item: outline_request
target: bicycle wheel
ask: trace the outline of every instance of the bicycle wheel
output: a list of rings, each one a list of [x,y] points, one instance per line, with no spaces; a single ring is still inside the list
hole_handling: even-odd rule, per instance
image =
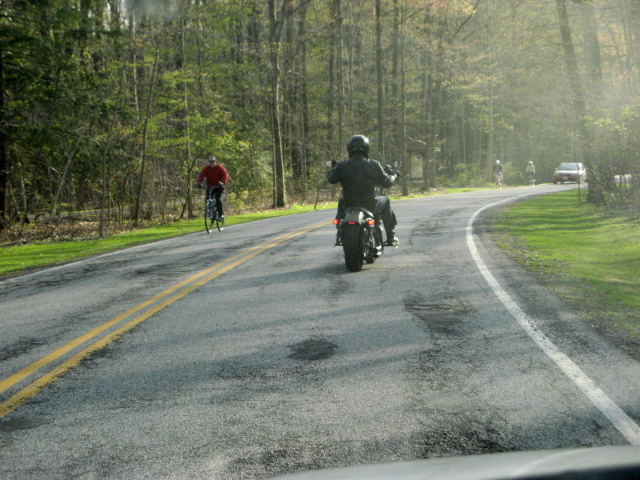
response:
[[[219,217],[216,212],[215,217],[215,222],[216,226],[219,231],[223,231],[224,223],[224,216],[220,217]]]
[[[211,201],[206,201],[205,204],[204,214],[205,226],[207,233],[210,233],[213,228],[214,221],[215,215],[215,207]]]

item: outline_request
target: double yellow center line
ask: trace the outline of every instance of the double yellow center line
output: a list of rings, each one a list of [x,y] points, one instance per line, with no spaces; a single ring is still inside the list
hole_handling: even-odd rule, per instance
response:
[[[101,349],[155,314],[208,282],[229,271],[258,255],[284,242],[327,224],[326,220],[292,233],[284,234],[269,241],[255,246],[222,262],[202,271],[122,313],[54,351],[4,380],[0,381],[0,394],[61,357],[119,324],[135,314],[150,306],[152,307],[131,319],[106,335],[98,339],[12,396],[6,401],[0,404],[0,418],[2,418],[74,367],[91,354]]]

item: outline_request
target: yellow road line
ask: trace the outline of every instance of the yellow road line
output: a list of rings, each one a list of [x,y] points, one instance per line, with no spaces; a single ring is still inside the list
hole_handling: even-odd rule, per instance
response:
[[[292,234],[284,234],[271,241],[255,246],[244,252],[234,256],[179,283],[134,307],[58,349],[17,373],[0,382],[0,394],[4,391],[61,356],[139,311],[189,284],[189,286],[144,312],[79,352],[11,397],[0,405],[0,418],[5,416],[72,368],[78,365],[80,361],[92,353],[101,349],[161,310],[177,301],[203,285],[265,251],[274,247],[284,242],[327,224],[324,220]]]
[[[246,254],[245,251],[193,276],[177,284],[147,300],[129,309],[105,323],[95,328],[58,349],[13,375],[0,382],[0,394],[6,390],[56,359],[67,353],[83,343],[89,340],[137,312],[161,299],[188,284],[225,264],[230,262],[239,257]]]

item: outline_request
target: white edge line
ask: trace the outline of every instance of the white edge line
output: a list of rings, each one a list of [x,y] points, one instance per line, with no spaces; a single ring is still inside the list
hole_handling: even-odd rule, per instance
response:
[[[488,269],[477,248],[473,238],[473,225],[477,216],[484,210],[513,199],[507,199],[482,207],[473,214],[469,220],[466,229],[466,241],[472,257],[481,273],[495,294],[510,313],[545,354],[550,357],[565,374],[585,395],[613,424],[629,443],[633,445],[640,445],[640,427],[589,378],[569,357],[559,350],[541,330],[532,318],[528,316],[506,292]]]

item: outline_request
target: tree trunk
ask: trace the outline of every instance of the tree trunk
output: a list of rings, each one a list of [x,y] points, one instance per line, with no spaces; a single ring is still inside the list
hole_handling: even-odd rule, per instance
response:
[[[329,47],[328,70],[327,107],[327,119],[326,130],[327,140],[326,151],[328,155],[334,149],[333,140],[333,136],[334,128],[333,124],[335,89],[335,71],[334,73],[336,43],[337,41],[336,36],[331,34]],[[335,16],[332,14],[333,30],[335,32]],[[334,1],[331,0],[332,13],[335,6]]]
[[[108,150],[105,150],[103,157],[102,193],[100,203],[99,226],[98,232],[99,238],[104,238],[105,228],[105,221],[108,221],[108,207],[110,186],[109,163],[109,157]]]
[[[630,65],[629,71],[631,74],[633,88],[636,95],[640,94],[640,6],[640,2],[636,1],[630,1],[626,6],[626,14],[623,20],[625,24],[628,24],[627,43],[628,56]]]
[[[191,138],[189,111],[189,92],[187,78],[186,63],[187,65],[186,56],[185,23],[184,1],[181,5],[181,15],[180,19],[181,33],[181,70],[183,77],[183,94],[185,114],[186,142],[185,140],[185,161],[183,162],[183,169],[186,170],[186,185],[187,189],[186,202],[186,206],[188,218],[193,218],[193,178],[191,178],[191,173],[189,169],[184,167],[191,165]]]
[[[274,176],[274,207],[278,208],[286,206],[284,167],[282,144],[282,138],[280,120],[280,72],[279,68],[280,52],[280,39],[285,17],[284,12],[288,10],[289,0],[283,0],[279,16],[276,10],[275,0],[269,0],[269,17],[270,33],[269,37],[270,43],[271,87],[271,105],[273,152]]]
[[[399,5],[398,0],[393,0],[393,24],[392,47],[391,94],[390,103],[393,107],[392,113],[389,117],[392,119],[391,134],[386,146],[389,157],[387,163],[392,163],[396,161],[404,164],[406,157],[406,140],[405,136],[406,132],[405,121],[406,114],[405,91],[404,46],[403,38],[404,18],[404,7]],[[403,195],[408,195],[408,185],[407,180],[404,176],[400,178]]]
[[[144,188],[144,183],[146,164],[147,145],[148,135],[148,125],[151,114],[154,89],[159,60],[160,51],[157,48],[153,71],[148,94],[146,110],[143,126],[141,153],[141,167],[137,190],[137,194],[133,217],[135,226],[137,226],[140,219],[140,215],[142,196]]]
[[[58,187],[56,191],[52,205],[50,217],[50,222],[54,222],[56,218],[56,212],[62,191],[66,178],[68,172],[82,140],[82,136],[78,136],[76,143],[73,149],[69,155],[59,182]]]
[[[344,115],[345,111],[344,92],[343,59],[343,21],[341,0],[334,0],[335,24],[336,50],[337,91],[338,129],[337,127],[338,139],[338,145],[342,146],[344,143]]]
[[[139,103],[138,86],[138,63],[136,46],[137,40],[137,21],[135,10],[136,9],[132,6],[129,17],[131,44],[131,53],[133,85],[133,98],[135,111],[139,114],[140,107]]]
[[[391,163],[397,159],[399,155],[400,131],[400,121],[399,94],[400,82],[399,78],[400,74],[400,49],[399,44],[400,40],[399,27],[399,11],[398,0],[393,0],[393,12],[391,50],[391,77],[388,100],[391,107],[389,114],[390,122],[390,131],[387,137],[386,148],[389,158],[386,163]]]
[[[576,120],[576,127],[582,161],[586,168],[590,172],[589,185],[587,200],[598,204],[604,202],[604,193],[601,188],[593,159],[591,135],[587,125],[587,116],[584,92],[579,79],[576,56],[571,36],[568,14],[566,6],[566,0],[556,0],[562,46],[564,51],[566,69],[572,96],[572,104]]]
[[[406,165],[407,160],[406,141],[406,73],[404,59],[405,46],[404,37],[405,13],[404,6],[401,6],[399,14],[400,18],[399,31],[399,85],[400,97],[399,101],[400,107],[400,115],[398,136],[399,140],[399,160],[402,165]],[[402,195],[409,195],[408,182],[404,169],[401,179]]]
[[[430,100],[431,98],[430,94],[432,82],[433,65],[432,58],[432,54],[430,50],[432,33],[431,28],[432,18],[429,6],[425,6],[425,11],[424,28],[425,32],[424,41],[426,46],[423,50],[421,78],[421,118],[423,138],[428,150],[428,139],[430,136],[430,127],[432,119]],[[428,191],[430,187],[429,155],[426,151],[423,157],[422,174],[422,191]]]
[[[383,105],[383,67],[382,69],[383,56],[381,40],[382,31],[381,20],[381,0],[376,0],[375,9],[375,25],[376,47],[376,69],[377,91],[377,133],[378,137],[377,141],[380,160],[384,162],[385,158],[384,127],[384,123],[383,118],[384,114]]]
[[[487,177],[490,183],[493,179],[493,172],[495,159],[494,144],[494,102],[495,98],[494,91],[494,84],[495,86],[493,71],[489,78],[489,103],[488,108],[489,112],[488,121],[486,171]],[[496,53],[495,38],[495,29],[494,25],[495,17],[495,12],[490,12],[489,17],[490,53],[492,62],[495,62]]]
[[[301,121],[302,121],[301,144],[302,180],[304,198],[306,199],[306,194],[308,186],[308,173],[309,151],[308,147],[309,135],[308,95],[307,64],[307,54],[306,17],[308,1],[304,0],[301,5],[300,12],[299,27],[301,64],[300,71]]]
[[[5,128],[5,112],[4,62],[3,53],[0,49],[0,230],[4,228],[9,219],[8,210],[8,172],[7,149],[7,142],[8,140]]]
[[[586,2],[580,5],[580,10],[582,14],[585,26],[585,45],[587,56],[588,74],[590,82],[590,88],[597,97],[602,93],[603,87],[602,64],[600,52],[600,46],[598,36],[598,29],[594,6],[592,2]]]

